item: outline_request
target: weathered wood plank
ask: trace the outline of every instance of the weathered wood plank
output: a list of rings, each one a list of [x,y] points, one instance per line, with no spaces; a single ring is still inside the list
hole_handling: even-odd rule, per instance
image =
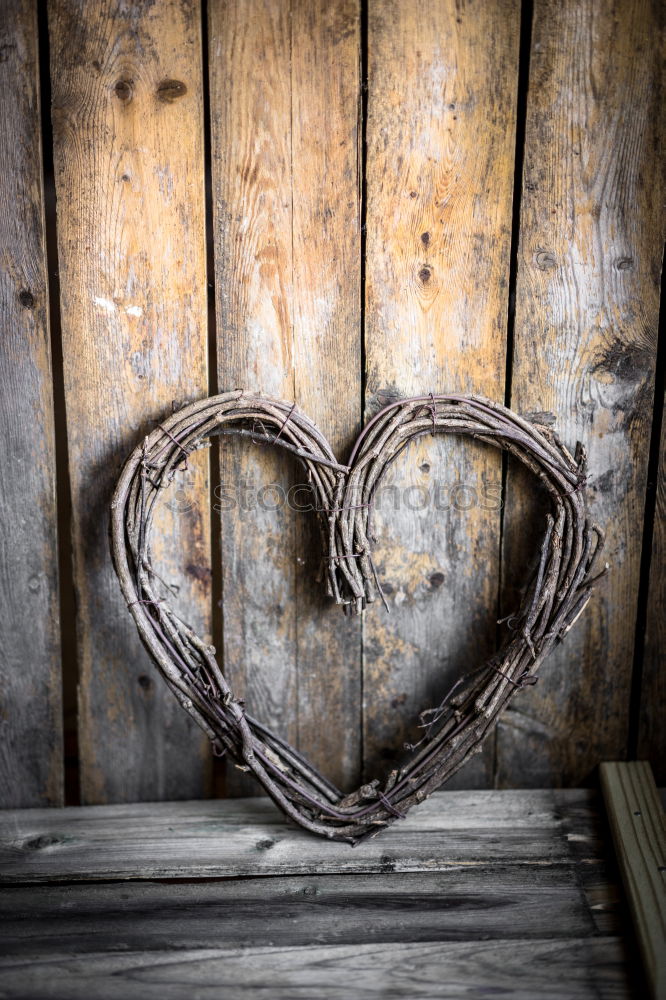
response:
[[[4,0],[0,22],[0,236],[1,255],[0,282],[0,440],[2,444],[2,475],[0,479],[0,698],[0,805],[19,807],[63,803],[63,765],[55,487],[55,456],[45,248],[36,8],[34,0]]]
[[[498,725],[498,783],[543,786],[581,783],[602,758],[625,756],[648,447],[651,422],[663,231],[662,176],[658,149],[661,124],[659,10],[644,0],[621,4],[591,0],[539,0],[535,5],[526,129],[517,278],[515,340],[511,402],[516,411],[553,413],[558,434],[570,448],[581,439],[589,453],[589,490],[593,516],[606,531],[610,573],[562,647],[551,655],[539,684],[525,692]],[[504,615],[517,605],[516,587],[532,557],[544,520],[536,518],[527,480],[510,469],[504,536]]]
[[[625,888],[628,896],[637,937],[651,994],[657,1000],[666,997],[666,836],[665,819],[649,763],[636,761],[627,763],[604,762],[600,768],[600,777],[611,829]]]
[[[369,49],[366,302],[367,416],[396,396],[446,391],[470,391],[503,400],[520,4],[502,0],[467,9],[452,0],[438,0],[427,7],[411,0],[403,3],[369,3]],[[390,604],[390,617],[376,607],[366,616],[364,690],[366,772],[370,774],[419,732],[412,726],[419,711],[438,704],[454,680],[494,650],[497,602],[500,457],[468,441],[426,439],[410,447],[385,482],[397,488],[400,510],[393,510],[396,495],[388,492],[375,521],[379,544],[374,557]],[[492,781],[493,747],[491,743],[452,784],[483,786]]]
[[[0,817],[0,878],[3,882],[93,879],[233,877],[243,875],[309,873],[445,870],[458,866],[487,866],[490,862],[508,864],[571,864],[572,856],[562,822],[573,803],[579,811],[578,831],[592,829],[594,811],[591,792],[565,790],[556,795],[551,792],[439,792],[386,834],[355,849],[318,839],[291,827],[271,803],[260,799],[68,808],[57,812],[50,810],[9,811]],[[585,821],[586,800],[592,807]]]
[[[239,386],[296,401],[317,421],[337,449],[344,453],[358,428],[360,412],[358,128],[358,6],[357,1],[275,4],[258,0],[222,0],[210,4],[211,102],[219,386],[223,389]],[[346,784],[358,777],[360,714],[360,624],[343,620],[340,611],[322,597],[317,582],[319,539],[313,536],[313,517],[295,511],[283,500],[290,487],[302,482],[302,473],[281,454],[225,441],[221,457],[222,480],[230,509],[221,511],[225,668],[235,690],[245,697],[249,710],[307,753],[335,781]],[[336,729],[320,723],[328,715],[351,737],[344,743],[333,739]],[[271,483],[281,491],[260,494]],[[237,792],[243,786],[230,779],[229,786]]]
[[[177,941],[179,948],[249,947],[260,941],[275,947],[383,942],[551,938],[595,935],[595,928],[571,866],[490,867],[441,873],[424,873],[320,876],[315,875],[192,883],[156,883],[5,887],[0,895],[0,954],[17,958],[75,955],[100,951],[145,951],[163,947],[165,942]]]
[[[562,940],[526,941],[396,943],[285,948],[263,946],[236,949],[212,948],[88,954],[84,956],[7,961],[3,963],[3,990],[6,997],[65,997],[70,1000],[102,995],[107,1000],[134,998],[181,998],[186,990],[198,998],[217,997],[229,990],[234,997],[291,1000],[297,995],[306,995],[314,1000],[348,1000],[350,994],[366,997],[459,997],[468,993],[480,996],[499,993],[526,1000],[579,1000],[630,997],[626,953],[619,938],[584,939],[572,938]]]
[[[360,162],[360,74],[359,0],[292,0],[292,130],[294,345],[295,399],[324,432],[335,452],[344,462],[360,429],[361,405]],[[316,582],[321,572],[321,544],[314,516],[298,516],[296,547],[297,578],[298,736],[300,749],[338,786],[350,790],[358,786],[361,775],[362,659],[360,618],[346,617]]]
[[[290,172],[291,138],[290,20],[288,5],[230,0],[209,3],[209,44],[218,382],[221,391],[238,386],[284,398],[293,398],[291,194]],[[286,505],[267,510],[289,489],[295,466],[278,453],[236,441],[223,441],[220,456],[222,494],[218,495],[221,523],[224,670],[234,690],[246,700],[249,710],[294,744],[297,739],[297,698],[295,669],[295,523]],[[240,781],[231,769],[227,770],[227,791],[256,794],[256,785]],[[272,483],[283,493],[268,495],[268,504],[257,504],[256,491]]]
[[[638,743],[638,756],[650,761],[656,782],[660,785],[666,784],[666,726],[664,722],[664,706],[666,702],[666,670],[664,666],[666,643],[666,558],[666,418],[662,418],[659,467],[657,481],[650,572],[647,620],[642,665]]]
[[[598,933],[626,938],[631,932],[631,918],[625,903],[612,842],[608,835],[605,813],[601,799],[596,793],[592,798],[582,797],[572,800],[567,791],[553,791],[556,802],[562,795],[564,806],[561,816],[563,834],[566,838],[576,868],[578,883],[583,893]]]
[[[200,12],[198,0],[168,0],[156,5],[86,4],[81,0],[56,0],[49,7],[64,369],[72,489],[74,574],[78,597],[81,781],[84,802],[192,797],[205,793],[209,762],[207,743],[154,672],[120,596],[108,554],[107,508],[120,462],[139,438],[172,408],[207,393],[206,297]],[[178,591],[178,607],[196,629],[207,630],[210,569],[206,456],[193,461],[184,494],[161,506],[153,546],[162,577]]]

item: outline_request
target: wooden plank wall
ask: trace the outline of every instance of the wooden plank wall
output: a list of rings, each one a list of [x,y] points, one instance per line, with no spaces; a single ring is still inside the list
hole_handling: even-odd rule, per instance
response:
[[[6,474],[0,479],[0,606],[3,749],[0,759],[1,804],[19,806],[63,801],[57,554],[71,560],[77,612],[60,623],[66,638],[76,629],[77,661],[62,664],[70,690],[77,677],[81,800],[85,803],[199,797],[212,792],[210,751],[150,666],[121,600],[108,557],[106,507],[122,459],[143,433],[177,404],[237,385],[294,400],[319,423],[342,458],[367,417],[401,394],[451,390],[482,392],[525,413],[552,414],[562,439],[589,447],[592,507],[608,535],[609,575],[575,630],[547,663],[538,686],[520,694],[484,751],[455,778],[458,788],[589,783],[600,759],[626,757],[633,726],[641,754],[662,758],[663,519],[663,488],[654,504],[646,480],[663,401],[653,399],[663,238],[659,10],[647,0],[564,0],[461,2],[401,0],[159,0],[154,4],[49,0],[39,32],[36,0],[1,0],[0,37],[2,309],[0,424]],[[410,448],[395,467],[376,521],[377,561],[392,613],[373,606],[362,621],[343,618],[314,581],[320,559],[311,519],[260,489],[299,485],[298,467],[266,449],[226,443],[211,464],[200,454],[160,513],[161,573],[191,623],[217,642],[234,687],[250,707],[347,788],[387,765],[414,731],[416,712],[438,703],[453,678],[492,651],[498,639],[497,619],[512,611],[539,532],[539,502],[518,470],[469,442],[430,440]],[[51,269],[59,274],[60,302],[53,302],[54,356],[61,358],[68,462],[55,465],[40,120],[39,57],[53,97],[42,127],[53,152],[57,205]],[[57,476],[68,478],[73,512],[60,512],[58,544],[54,495]],[[228,794],[249,790],[233,769],[222,786]],[[212,580],[220,578],[221,606],[214,602]]]
[[[107,510],[113,486],[126,453],[173,407],[207,393],[206,283],[201,28],[199,3],[164,0],[154,6],[57,0],[49,5],[53,126],[64,373],[73,515],[72,539],[79,655],[79,731],[82,801],[102,802],[204,795],[207,790],[208,746],[156,677],[122,600],[109,559]],[[162,578],[173,588],[195,628],[209,628],[209,519],[205,465],[193,461],[190,511],[162,507],[159,534],[165,548],[158,554]]]
[[[396,397],[450,391],[479,393],[502,400],[504,389],[520,15],[518,4],[510,0],[464,9],[452,0],[434,5],[425,19],[419,4],[369,4],[368,56],[366,334],[366,417]],[[413,723],[420,710],[437,705],[465,666],[493,653],[496,635],[500,524],[500,504],[486,502],[486,484],[501,484],[501,457],[491,448],[470,447],[469,442],[441,438],[414,442],[386,480],[386,500],[376,514],[379,572],[389,595],[390,615],[372,609],[366,616],[364,650],[364,731],[367,769],[375,771],[408,741],[420,736]],[[484,787],[493,780],[494,744],[489,740],[481,757],[474,759],[451,783]]]
[[[0,271],[0,438],[4,450],[0,478],[0,667],[0,802],[5,806],[59,805],[63,800],[63,764],[56,510],[55,505],[55,452],[44,218],[36,10],[32,0],[13,0],[6,4],[7,18],[0,19],[0,248],[2,265]]]
[[[638,723],[638,758],[652,763],[655,780],[660,787],[666,785],[666,728],[663,717],[663,707],[666,702],[666,672],[664,668],[664,649],[666,645],[666,631],[664,611],[666,607],[666,424],[662,416],[662,423],[658,456],[655,460],[655,487],[654,532],[649,551],[650,567],[648,585],[648,601],[644,637],[645,643],[641,660],[640,705]]]
[[[220,389],[239,386],[296,401],[321,427],[337,454],[346,455],[361,427],[359,98],[359,9],[355,0],[294,0],[293,5],[226,0],[210,6],[210,67],[218,373]],[[300,482],[298,469],[280,454],[260,453],[243,443],[233,447],[222,445],[221,482],[247,508],[221,512],[225,663],[235,689],[242,693],[254,712],[290,741],[301,745],[335,782],[352,783],[360,771],[361,661],[360,622],[335,613],[314,581],[320,570],[317,533],[313,520],[284,506],[266,510],[253,496],[267,484],[278,484],[285,494]],[[340,729],[350,735],[340,744]]]
[[[664,239],[662,167],[659,151],[660,118],[658,24],[655,6],[642,0],[620,4],[600,4],[594,0],[540,0],[534,11],[522,186],[511,405],[520,412],[541,411],[555,415],[555,428],[566,443],[584,440],[588,452],[591,511],[606,533],[606,556],[611,568],[590,609],[550,659],[539,683],[506,713],[498,729],[498,781],[532,785],[577,784],[586,780],[600,760],[626,756],[648,456],[651,434],[659,304],[659,279]],[[510,468],[504,538],[506,575],[512,583],[534,550],[534,534],[527,527],[535,509]]]

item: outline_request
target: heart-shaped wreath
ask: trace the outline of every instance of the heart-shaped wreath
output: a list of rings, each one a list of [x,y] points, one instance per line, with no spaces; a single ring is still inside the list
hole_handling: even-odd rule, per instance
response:
[[[122,591],[146,648],[176,697],[212,740],[217,754],[228,753],[243,768],[252,772],[281,809],[298,824],[316,834],[354,844],[388,826],[442,785],[479,747],[516,691],[536,681],[538,667],[550,649],[571,627],[589,599],[594,580],[592,570],[603,543],[601,530],[589,521],[585,497],[585,451],[579,443],[573,457],[552,431],[535,425],[501,405],[478,396],[428,394],[389,404],[370,420],[358,438],[346,466],[337,461],[321,431],[293,404],[237,390],[191,404],[157,426],[133,452],[123,468],[111,505],[112,555]],[[347,613],[356,614],[383,593],[372,559],[370,522],[373,500],[386,469],[414,437],[438,433],[465,434],[510,452],[532,471],[548,491],[552,503],[536,569],[504,647],[482,665],[460,679],[430,716],[425,736],[400,768],[391,772],[382,788],[377,779],[344,796],[290,745],[246,713],[243,703],[234,696],[216,659],[215,651],[188,627],[159,592],[159,580],[151,564],[149,537],[156,500],[172,481],[183,460],[212,436],[234,434],[262,444],[272,443],[293,453],[305,467],[320,525],[327,592]]]

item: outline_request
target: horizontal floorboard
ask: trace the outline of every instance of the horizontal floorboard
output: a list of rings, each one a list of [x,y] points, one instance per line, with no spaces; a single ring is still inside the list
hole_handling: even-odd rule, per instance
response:
[[[200,948],[194,949],[89,954],[7,962],[2,969],[2,996],[8,998],[87,1000],[92,996],[106,1000],[172,1000],[181,1000],[185,994],[198,1000],[223,996],[288,1000],[301,996],[313,1000],[348,1000],[349,996],[390,998],[447,997],[505,995],[517,1000],[569,1000],[629,998],[625,950],[619,938],[572,938],[556,940],[446,942],[334,945],[307,947]]]
[[[464,866],[481,866],[492,863],[547,865],[571,860],[570,837],[589,839],[591,857],[597,856],[594,794],[584,790],[563,791],[440,792],[380,836],[355,848],[321,840],[288,825],[274,806],[263,800],[185,802],[6,812],[0,818],[0,882],[226,877],[344,872],[435,871]]]
[[[536,868],[528,865],[472,869],[442,873],[409,873],[377,875],[314,875],[187,883],[115,883],[6,887],[0,895],[0,954],[13,958],[77,955],[102,951],[235,947],[260,943],[278,946],[412,941],[553,938],[596,935],[596,928],[570,865]]]

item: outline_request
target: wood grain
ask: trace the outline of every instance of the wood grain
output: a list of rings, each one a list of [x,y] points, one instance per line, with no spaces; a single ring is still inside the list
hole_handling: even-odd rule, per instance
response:
[[[4,887],[0,899],[1,955],[26,959],[57,951],[62,956],[98,952],[102,943],[106,950],[153,950],[166,939],[177,940],[180,948],[239,947],[250,947],[259,940],[275,947],[382,942],[550,938],[595,935],[594,924],[569,865],[553,865],[537,869],[533,866],[416,873],[355,875],[310,875],[191,883],[96,884]]]
[[[398,396],[447,391],[477,392],[503,400],[520,5],[502,0],[471,8],[446,0],[424,6],[414,1],[391,4],[371,1],[369,7],[369,77],[367,133],[366,416]],[[364,635],[364,739],[366,772],[370,775],[419,733],[412,724],[420,711],[437,705],[456,678],[482,661],[495,648],[501,459],[489,449],[452,440],[425,439],[407,450],[392,474],[375,521],[378,542],[375,559],[390,606],[390,616],[375,607],[366,616]],[[452,781],[480,787],[492,781],[493,747],[489,743],[482,754]]]
[[[650,572],[647,617],[641,677],[638,747],[638,757],[650,761],[658,786],[666,785],[666,726],[664,722],[664,707],[666,703],[666,672],[664,668],[666,644],[666,628],[664,611],[666,607],[666,419],[662,419],[659,466],[657,476]]]
[[[238,998],[259,1000],[269,994],[273,1000],[289,1000],[301,994],[317,1000],[348,1000],[351,981],[356,996],[380,999],[388,996],[418,998],[459,998],[469,989],[481,996],[498,991],[517,1000],[564,1000],[596,1000],[600,995],[609,1000],[625,1000],[632,996],[627,971],[627,955],[620,938],[571,938],[541,941],[443,942],[333,945],[296,948],[261,946],[237,949],[220,947],[197,949],[89,953],[81,957],[62,957],[52,953],[39,960],[3,962],[3,988],[6,997],[87,999],[94,994],[106,999],[177,1000],[186,991],[199,998],[216,998],[226,990]]]
[[[635,931],[642,957],[648,985],[654,1000],[662,1000],[666,995],[666,830],[665,819],[650,766],[646,761],[634,761],[627,763],[603,762],[600,768],[600,777],[609,820],[619,864],[632,913]]]
[[[85,803],[204,795],[209,767],[207,743],[154,672],[123,603],[110,561],[107,538],[108,504],[121,462],[140,437],[172,408],[207,393],[203,140],[200,11],[197,0],[167,0],[157,5],[84,4],[82,0],[57,0],[49,6],[54,139],[65,388],[72,488],[74,572],[78,603],[81,777],[82,797]],[[157,556],[162,577],[178,594],[183,617],[202,632],[209,628],[209,589],[210,567],[206,459],[202,455],[160,510],[154,537],[162,539]]]
[[[629,997],[631,966],[622,944],[623,924],[608,907],[599,921],[599,891],[612,891],[605,869],[599,796],[589,791],[532,791],[512,792],[438,792],[391,831],[393,840],[367,842],[356,850],[315,839],[287,827],[280,812],[266,798],[14,811],[0,816],[0,863],[5,884],[0,899],[0,966],[4,995],[42,997],[182,996],[185,987],[196,996],[218,996],[224,988],[235,997],[348,997],[351,982],[354,996],[480,996],[499,991],[518,997]],[[40,854],[43,862],[39,875],[33,860]]]
[[[511,406],[518,411],[552,414],[558,434],[571,449],[581,439],[589,453],[588,487],[593,516],[607,533],[608,577],[561,648],[553,652],[541,679],[503,718],[498,729],[498,784],[563,785],[583,782],[602,758],[625,756],[648,448],[651,420],[663,234],[662,175],[658,151],[661,122],[659,87],[660,31],[658,7],[641,0],[629,3],[538,0],[534,12],[521,205]],[[512,611],[517,599],[515,581],[524,577],[541,524],[523,477],[510,468],[504,538],[504,615]]]
[[[218,377],[220,391],[243,386],[282,398],[293,398],[291,291],[291,150],[290,23],[286,4],[209,3],[209,46]],[[249,710],[294,745],[297,739],[297,693],[294,672],[295,650],[295,524],[284,505],[273,512],[257,504],[256,493],[263,485],[274,484],[285,494],[296,470],[278,454],[240,442],[223,441],[220,456],[221,480],[217,497],[221,530],[224,670],[235,692],[245,699]],[[238,779],[227,769],[227,792],[255,794],[253,786]],[[283,494],[268,495],[269,507]]]
[[[360,414],[360,326],[358,126],[358,4],[354,1],[277,4],[258,0],[219,0],[210,5],[210,67],[219,387],[225,389],[237,386],[296,401],[317,422],[343,456],[357,430]],[[261,495],[262,487],[275,483],[283,498],[303,480],[303,473],[282,455],[225,441],[221,456],[222,482],[234,508],[221,511],[225,669],[235,690],[245,697],[249,711],[299,747],[336,782],[347,785],[358,779],[360,715],[360,624],[343,619],[339,610],[323,598],[315,581],[321,555],[312,516],[290,509],[275,491]],[[341,729],[350,734],[342,745],[335,734]],[[325,716],[335,720],[331,727],[320,724]],[[230,779],[229,789],[247,789]],[[301,492],[295,503],[308,503]]]
[[[438,792],[381,839],[368,841],[355,850],[339,843],[323,841],[291,826],[272,803],[264,799],[225,800],[82,807],[70,807],[63,811],[43,810],[9,811],[0,816],[0,878],[2,882],[68,880],[228,877],[317,873],[321,874],[405,871],[446,871],[459,867],[487,869],[488,864],[518,865],[568,864],[572,862],[569,835],[589,838],[591,852],[594,848],[596,803],[592,792],[566,790],[559,792]]]
[[[55,457],[45,244],[36,6],[33,0],[4,0],[0,22],[0,330],[0,440],[2,444],[2,475],[0,479],[0,704],[0,806],[12,807],[63,804],[63,764],[55,486]]]
[[[345,461],[361,427],[360,166],[360,49],[359,0],[294,0],[292,7],[292,129],[294,341],[295,399],[325,433],[335,453]],[[297,576],[298,747],[342,789],[357,788],[361,772],[361,621],[344,616],[316,583],[321,567],[320,541],[314,518],[299,517],[296,559],[300,571]]]

